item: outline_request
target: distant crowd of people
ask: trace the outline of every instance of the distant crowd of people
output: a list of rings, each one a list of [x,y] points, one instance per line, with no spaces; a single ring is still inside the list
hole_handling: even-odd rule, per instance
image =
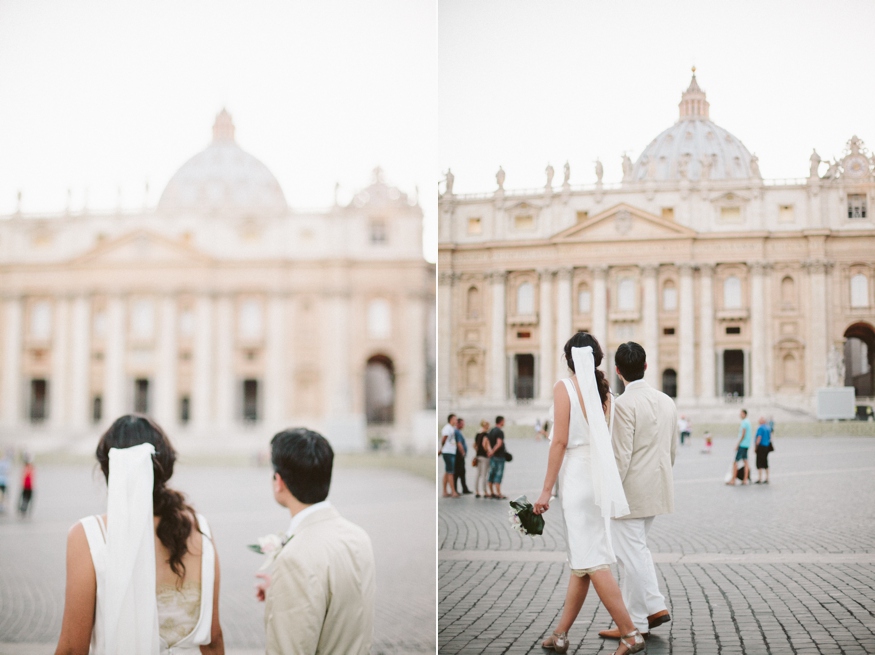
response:
[[[445,467],[442,488],[443,497],[457,498],[463,495],[474,494],[476,498],[507,499],[501,492],[505,463],[511,459],[505,446],[504,425],[504,416],[496,416],[495,425],[490,429],[489,421],[481,420],[480,429],[474,440],[474,455],[471,461],[472,467],[476,468],[475,490],[473,492],[468,488],[466,476],[466,457],[469,451],[463,432],[465,422],[463,418],[451,413],[441,432],[441,447],[438,454],[443,458]]]
[[[21,477],[20,491],[17,509],[20,516],[24,518],[28,516],[33,498],[35,471],[32,457],[28,452],[24,452],[20,455],[23,466]],[[7,449],[0,457],[0,514],[5,514],[8,510],[8,500],[11,492],[9,478],[14,464],[15,454],[13,450]]]

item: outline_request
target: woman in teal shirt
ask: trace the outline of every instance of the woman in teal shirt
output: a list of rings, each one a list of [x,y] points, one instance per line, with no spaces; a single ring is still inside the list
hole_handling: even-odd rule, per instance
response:
[[[765,483],[769,482],[768,454],[774,449],[771,443],[771,428],[766,419],[761,417],[759,421],[759,426],[756,433],[756,464],[758,475],[757,484]],[[763,480],[763,471],[765,471],[765,480]]]

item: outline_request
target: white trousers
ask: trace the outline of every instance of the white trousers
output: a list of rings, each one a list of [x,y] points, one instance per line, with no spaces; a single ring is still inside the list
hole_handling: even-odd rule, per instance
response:
[[[613,547],[617,558],[621,575],[621,591],[623,599],[635,627],[643,633],[649,632],[647,617],[666,609],[665,600],[659,589],[655,568],[651,552],[648,548],[646,538],[654,517],[629,519],[615,519],[611,521]]]

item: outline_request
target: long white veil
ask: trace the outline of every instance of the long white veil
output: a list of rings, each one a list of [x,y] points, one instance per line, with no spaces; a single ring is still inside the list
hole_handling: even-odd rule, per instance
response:
[[[580,388],[589,427],[592,477],[596,504],[601,510],[601,516],[617,518],[627,515],[630,511],[618,471],[610,436],[598,390],[595,374],[595,367],[592,347],[575,347],[571,349],[575,372]]]
[[[160,649],[156,594],[156,574],[153,509],[153,488],[154,478],[152,456],[155,451],[152,444],[145,443],[133,447],[109,450],[109,467],[107,520],[107,554],[103,610],[106,654],[123,653],[131,655],[158,655]]]

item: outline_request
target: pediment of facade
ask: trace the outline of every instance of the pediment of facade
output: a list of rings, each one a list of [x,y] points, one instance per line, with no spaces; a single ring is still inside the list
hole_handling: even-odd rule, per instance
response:
[[[199,265],[211,262],[211,258],[187,243],[176,241],[146,230],[138,230],[120,237],[100,243],[96,247],[77,258],[73,263],[80,264],[107,264],[111,265],[124,264]]]
[[[696,236],[696,232],[671,220],[654,215],[625,203],[620,203],[559,233],[551,239],[556,242],[597,241],[644,241],[656,239],[688,238]]]
[[[742,205],[748,202],[752,199],[748,194],[740,193],[737,191],[730,191],[717,194],[710,198],[710,202],[715,205],[722,207],[729,207]]]

